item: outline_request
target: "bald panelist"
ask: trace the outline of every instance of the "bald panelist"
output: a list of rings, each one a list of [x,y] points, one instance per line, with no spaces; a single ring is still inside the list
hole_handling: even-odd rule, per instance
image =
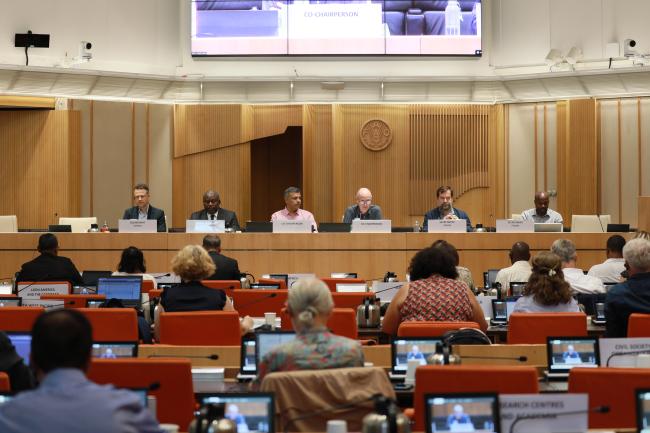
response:
[[[357,192],[355,198],[357,204],[348,207],[345,211],[343,219],[343,223],[351,223],[354,219],[369,220],[379,220],[383,219],[380,207],[372,204],[372,194],[370,190],[366,188],[360,188]]]
[[[549,196],[547,192],[542,191],[535,193],[534,202],[535,208],[525,210],[521,215],[523,220],[531,220],[535,223],[563,223],[563,219],[561,214],[549,208]]]
[[[220,207],[221,203],[219,193],[212,190],[207,190],[203,196],[203,203],[204,209],[191,214],[190,220],[224,220],[226,230],[227,229],[231,229],[238,232],[240,228],[235,212]]]

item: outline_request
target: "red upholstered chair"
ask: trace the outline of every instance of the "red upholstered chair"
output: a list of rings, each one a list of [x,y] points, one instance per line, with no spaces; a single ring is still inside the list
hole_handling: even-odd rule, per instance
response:
[[[322,281],[327,285],[331,292],[336,292],[336,284],[363,284],[367,281],[357,278],[321,278]]]
[[[401,337],[438,337],[451,330],[457,330],[463,328],[471,328],[480,329],[479,325],[475,322],[471,322],[461,321],[457,322],[447,321],[409,321],[400,323],[398,330],[397,335]]]
[[[332,297],[336,308],[352,308],[356,310],[358,306],[363,304],[365,299],[372,295],[371,293],[341,293],[333,292]]]
[[[335,334],[346,337],[354,340],[358,339],[358,331],[356,319],[356,310],[348,308],[334,308],[326,326]]]
[[[191,364],[189,359],[151,359],[125,358],[123,359],[93,359],[88,372],[89,379],[100,384],[112,384],[117,387],[128,388],[150,388],[155,384],[160,385],[150,392],[157,399],[157,417],[161,423],[171,423],[180,425],[181,431],[187,431],[189,424],[193,418],[193,413],[195,406],[191,370]]]
[[[287,284],[285,280],[283,279],[262,278],[259,278],[258,281],[259,284],[277,284],[279,285],[279,289],[284,290],[288,289],[287,288]]]
[[[424,395],[432,392],[447,393],[462,393],[491,392],[513,394],[538,393],[538,380],[536,367],[529,366],[514,367],[510,366],[491,366],[449,365],[447,366],[425,366],[416,368],[416,377],[414,393],[415,419],[415,426],[414,431],[424,431]]]
[[[508,323],[507,344],[546,344],[548,336],[587,336],[587,323],[585,313],[514,313],[510,315]]]
[[[568,393],[588,393],[589,407],[604,406],[610,406],[610,412],[605,414],[595,413],[589,414],[589,429],[636,428],[635,397],[635,389],[650,388],[650,369],[614,368],[603,367],[599,368],[581,368],[577,367],[570,370]]]
[[[136,312],[134,308],[82,308],[78,310],[83,313],[91,323],[93,330],[93,341],[138,341],[138,328]]]
[[[64,308],[86,308],[89,300],[98,301],[105,301],[106,298],[105,295],[89,294],[74,294],[72,295],[42,295],[40,299],[47,300],[64,300]]]
[[[628,323],[627,336],[628,338],[637,337],[650,337],[650,314],[633,313],[629,316]]]
[[[200,283],[207,287],[217,289],[241,289],[241,282],[238,280],[202,280]]]
[[[275,312],[278,316],[286,305],[288,294],[288,290],[275,290],[251,289],[249,290],[235,290],[231,292],[235,309],[242,316],[263,317],[265,312]]]
[[[34,322],[39,315],[45,311],[43,307],[4,307],[0,309],[0,331],[31,331]]]
[[[162,289],[153,289],[148,292],[149,298],[151,300],[154,298],[160,298],[163,291]]]
[[[238,346],[241,344],[239,317],[238,312],[228,311],[197,311],[193,312],[162,312],[160,316],[160,328],[159,335],[161,344],[184,345]]]
[[[9,376],[5,373],[4,372],[0,372],[0,392],[7,392],[11,391],[10,382]]]
[[[142,283],[141,289],[141,293],[147,293],[147,294],[152,290],[154,289],[154,281],[150,280],[143,280]]]

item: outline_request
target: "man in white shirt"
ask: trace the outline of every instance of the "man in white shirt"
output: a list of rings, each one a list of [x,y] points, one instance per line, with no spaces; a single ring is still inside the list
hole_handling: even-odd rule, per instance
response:
[[[600,278],[603,283],[621,283],[621,274],[625,269],[625,260],[623,257],[623,248],[625,245],[625,238],[620,235],[609,236],[607,240],[607,248],[605,251],[607,255],[607,259],[602,263],[597,265],[593,265],[587,274],[593,277]]]
[[[512,247],[509,253],[509,256],[512,266],[500,270],[497,274],[495,281],[500,284],[502,288],[508,290],[511,282],[527,282],[532,272],[532,268],[530,262],[530,249],[528,244],[524,242],[516,242]]]
[[[574,293],[592,294],[599,293],[605,293],[605,289],[602,281],[598,278],[584,274],[582,270],[576,267],[577,261],[577,257],[575,244],[571,241],[566,239],[558,239],[551,245],[551,252],[559,256],[562,262],[562,270],[564,274],[564,278],[570,285]]]
[[[521,215],[523,220],[531,220],[535,223],[563,223],[563,218],[559,213],[549,208],[549,197],[547,192],[542,191],[536,193],[534,200],[535,208],[525,210]]]

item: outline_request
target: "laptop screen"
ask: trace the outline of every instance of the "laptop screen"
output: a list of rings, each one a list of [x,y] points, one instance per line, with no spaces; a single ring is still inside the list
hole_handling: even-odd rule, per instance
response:
[[[106,299],[117,299],[125,301],[139,302],[142,282],[142,277],[127,277],[98,278],[98,294],[102,294],[106,296]]]
[[[547,342],[547,358],[550,373],[560,373],[567,372],[572,368],[576,366],[585,367],[598,367],[599,363],[598,339],[594,337],[548,337]]]
[[[403,338],[395,339],[391,342],[392,362],[392,372],[395,374],[406,374],[409,360],[415,359],[420,360],[420,365],[426,365],[426,358],[435,353],[436,349],[436,343],[441,342],[441,339],[431,338],[422,338],[414,337],[412,338]]]
[[[9,392],[0,392],[0,405],[4,405],[3,404],[8,402],[13,398],[13,394]]]
[[[26,332],[7,332],[8,337],[10,338],[11,342],[15,348],[18,355],[23,358],[25,364],[29,365],[30,360],[31,346],[31,342],[32,338],[30,333]]]
[[[500,432],[500,423],[498,403],[498,398],[496,394],[450,394],[446,395],[436,394],[426,394],[425,397],[426,433],[443,432]]]
[[[492,288],[493,285],[496,281],[496,277],[499,271],[499,269],[489,269],[488,271],[484,272],[484,286],[488,288]]]
[[[523,296],[524,289],[527,283],[525,282],[510,282],[510,292],[512,296],[514,296],[518,297]]]
[[[197,396],[200,404],[219,403],[225,403],[225,416],[235,422],[238,432],[261,433],[267,433],[274,432],[274,424],[275,410],[273,394],[263,393],[219,393],[213,394],[200,394]]]
[[[258,365],[260,360],[271,350],[275,347],[293,340],[295,337],[295,332],[264,332],[260,333],[256,333],[256,365]]]
[[[510,315],[513,311],[515,306],[516,300],[492,300],[493,321],[507,323]]]
[[[21,302],[22,298],[18,297],[0,297],[0,307],[17,307],[21,306]]]
[[[103,342],[99,343],[95,342],[92,346],[92,358],[99,358],[109,359],[122,358],[130,358],[137,357],[138,346],[137,342]]]
[[[636,389],[636,401],[637,423],[637,431],[641,433],[646,433],[650,432],[650,389]]]
[[[256,362],[256,340],[242,340],[240,360],[240,374],[256,374],[257,369]]]

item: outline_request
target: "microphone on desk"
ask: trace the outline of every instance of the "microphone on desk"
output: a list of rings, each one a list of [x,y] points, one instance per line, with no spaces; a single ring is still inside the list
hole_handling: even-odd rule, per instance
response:
[[[467,356],[461,355],[461,360],[470,359],[493,359],[512,360],[520,362],[524,362],[528,361],[528,357],[523,355],[521,356],[516,356],[510,357],[506,356],[502,357],[498,356]]]
[[[217,360],[220,358],[218,354],[200,355],[183,355],[163,354],[154,354],[146,356],[149,358],[179,358],[200,359]]]
[[[156,279],[158,279],[167,277],[171,276],[171,273],[168,273],[160,275],[153,277]]]
[[[517,424],[522,421],[528,420],[539,419],[548,419],[555,418],[563,416],[584,414],[595,413],[609,413],[611,407],[604,405],[602,406],[598,406],[584,410],[556,413],[545,413],[525,415],[521,416],[517,416],[510,426],[509,433],[514,433],[514,429]]]
[[[611,359],[622,356],[632,355],[649,354],[650,354],[650,349],[647,350],[632,351],[628,351],[614,352],[607,358],[606,364],[606,367],[609,367]]]

